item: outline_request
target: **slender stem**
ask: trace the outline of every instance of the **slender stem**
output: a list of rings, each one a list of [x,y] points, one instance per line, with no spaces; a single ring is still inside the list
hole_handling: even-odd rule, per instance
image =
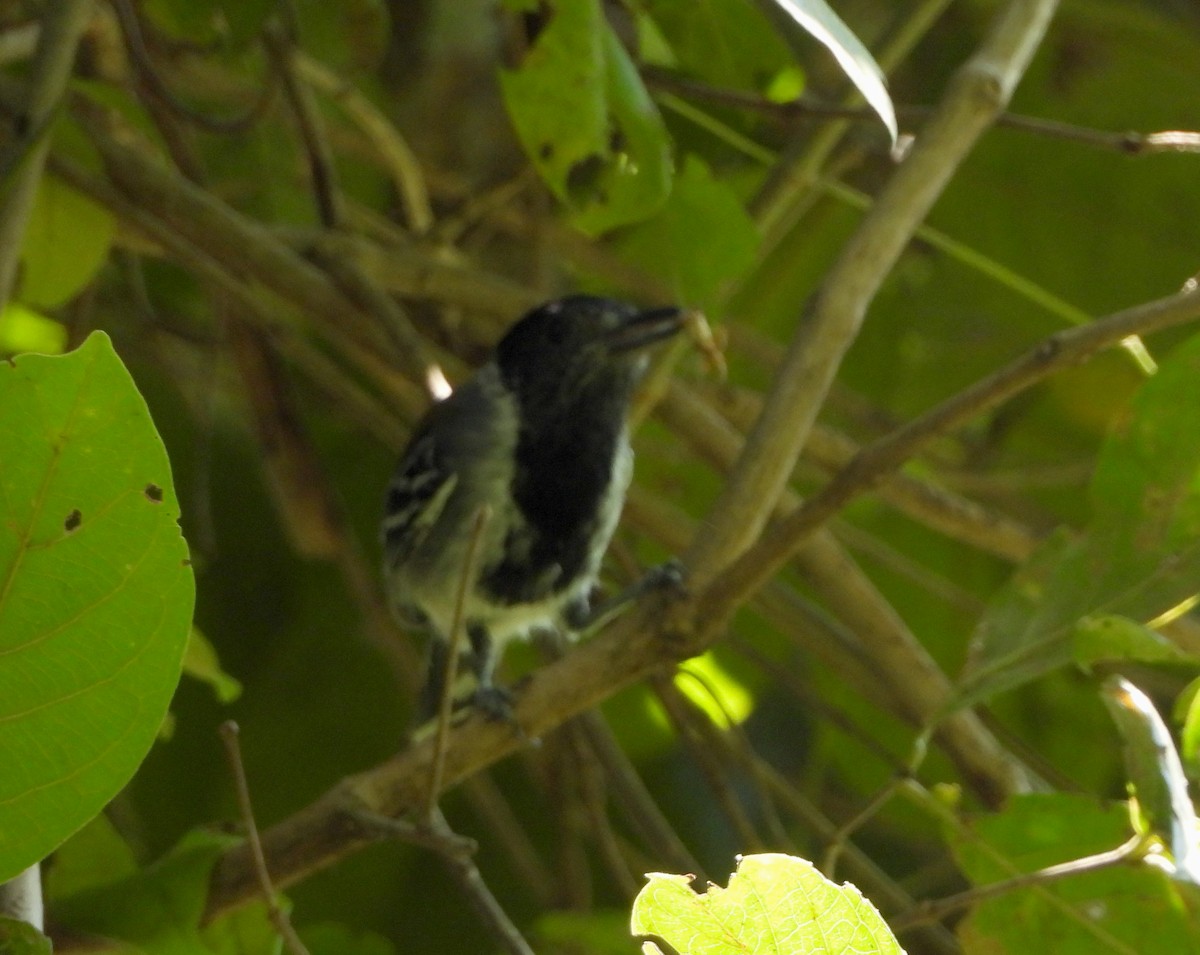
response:
[[[468,547],[464,560],[457,592],[451,631],[448,635],[447,657],[439,707],[434,753],[430,772],[429,787],[425,803],[426,819],[433,819],[437,811],[437,803],[441,792],[454,698],[454,685],[456,681],[460,648],[464,627],[464,617],[467,595],[473,582],[483,533],[491,514],[491,508],[486,504],[480,506],[473,518]]]
[[[907,243],[964,158],[1006,103],[1038,46],[1056,6],[1055,0],[1011,0],[994,22],[986,40],[950,83],[945,97],[917,139],[910,155],[899,167],[828,274],[811,308],[799,323],[783,365],[734,472],[711,512],[706,534],[695,542],[685,561],[699,582],[708,582],[723,567],[741,555],[760,534],[774,508],[796,462],[843,357],[857,335],[870,302]]]
[[[860,451],[823,489],[790,513],[715,581],[701,602],[702,614],[727,613],[770,578],[809,537],[849,501],[875,487],[932,439],[995,407],[1057,371],[1080,363],[1099,351],[1119,344],[1130,335],[1142,335],[1200,318],[1200,284],[1192,282],[1178,294],[1127,309],[1086,325],[1059,331],[1006,366]]]
[[[248,784],[239,744],[239,728],[236,722],[229,720],[221,724],[219,732],[223,742],[235,787],[236,796],[260,889],[272,923],[293,955],[309,955],[308,950],[296,933],[286,913],[279,905],[268,869],[253,811]]]
[[[896,933],[935,922],[953,912],[1007,894],[1018,889],[1047,884],[1082,874],[1139,862],[1146,857],[1146,839],[1136,836],[1115,849],[1062,863],[964,891],[938,900],[921,902],[909,911],[888,920],[890,926]]]

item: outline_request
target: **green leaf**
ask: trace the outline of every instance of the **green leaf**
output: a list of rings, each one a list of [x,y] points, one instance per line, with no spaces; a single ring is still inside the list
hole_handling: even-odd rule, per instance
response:
[[[128,781],[152,744],[178,679],[193,603],[193,581],[167,457],[142,398],[104,333],[96,332],[74,353],[55,357],[27,355],[0,366],[0,433],[6,436],[0,464],[0,746],[0,879],[9,877],[50,852],[100,810]]]
[[[1035,939],[1035,951],[1061,955],[1171,955],[1200,948],[1200,927],[1187,912],[1187,886],[1181,886],[1159,869],[1149,866],[1118,866],[1012,891],[977,906],[957,927],[965,952],[1027,952]],[[961,869],[976,886],[1117,848],[1130,836],[1127,812],[1119,805],[1102,806],[1092,797],[1060,794],[1039,794],[1014,797],[1002,812],[972,819],[968,834],[950,832],[949,841]]]
[[[16,302],[10,301],[0,315],[0,354],[11,354],[25,352],[36,352],[44,354],[60,354],[67,343],[67,330],[62,324]]]
[[[1157,632],[1127,617],[1109,614],[1088,615],[1078,622],[1073,631],[1073,660],[1087,671],[1098,662],[1133,660],[1150,663],[1186,662],[1193,659],[1189,654]]]
[[[51,955],[53,949],[49,939],[27,922],[0,916],[0,955]]]
[[[656,24],[674,56],[674,66],[682,71],[716,85],[765,91],[785,69],[794,74],[794,62],[791,50],[770,21],[755,5],[744,0],[646,0],[642,8]]]
[[[1194,337],[1176,350],[1134,396],[1127,414],[1104,442],[1090,488],[1094,516],[1084,534],[1073,538],[1063,532],[1049,538],[989,604],[975,632],[970,662],[953,705],[965,705],[1030,680],[1071,661],[1077,624],[1086,617],[1124,617],[1147,625],[1196,595],[1200,578],[1200,446],[1200,409],[1196,382],[1200,380],[1200,337]]]
[[[1169,731],[1149,698],[1133,684],[1118,676],[1105,681],[1103,698],[1119,730],[1124,746],[1126,772],[1132,794],[1136,800],[1135,824],[1138,831],[1159,837],[1169,850],[1178,878],[1200,884],[1200,834],[1195,811],[1188,793],[1188,781]]]
[[[681,173],[676,179],[670,197],[656,215],[626,231],[618,240],[618,249],[624,258],[661,277],[669,284],[678,300],[709,310],[717,306],[722,289],[753,265],[760,237],[752,220],[729,186],[714,179],[703,161],[693,156],[688,156]]]
[[[187,835],[171,853],[139,872],[101,887],[81,892],[56,904],[51,911],[55,920],[75,931],[98,935],[132,944],[139,950],[159,955],[211,955],[213,950],[205,943],[200,926],[205,909],[209,879],[213,866],[222,853],[240,841],[234,837],[196,831]]]
[[[183,661],[183,671],[188,675],[209,685],[220,703],[231,703],[241,695],[242,689],[241,683],[222,669],[215,649],[209,640],[196,626],[191,628]]]
[[[43,176],[39,181],[22,244],[22,270],[18,295],[25,304],[42,308],[54,308],[69,300],[91,281],[106,260],[115,232],[115,220],[106,209],[52,176]]]
[[[52,900],[59,899],[127,877],[138,870],[133,851],[116,830],[104,813],[94,818],[56,850],[44,876],[46,896]]]
[[[877,911],[851,884],[838,885],[826,879],[808,861],[779,853],[742,856],[726,890],[711,884],[705,894],[697,895],[690,887],[691,877],[653,873],[634,901],[630,930],[636,935],[654,935],[663,939],[683,955],[720,955],[747,952],[776,955],[804,952],[813,955],[898,953],[902,951]]]
[[[547,21],[518,69],[502,71],[500,78],[503,95],[518,136],[533,165],[556,196],[565,203],[575,226],[592,234],[650,217],[666,198],[671,186],[670,150],[664,124],[623,47],[604,19],[599,0],[553,0],[545,4]]]
[[[886,89],[886,80],[884,74],[867,49],[824,0],[773,0],[796,22],[831,52],[847,76],[879,116],[888,130],[893,143],[897,140],[898,132],[893,106]]]

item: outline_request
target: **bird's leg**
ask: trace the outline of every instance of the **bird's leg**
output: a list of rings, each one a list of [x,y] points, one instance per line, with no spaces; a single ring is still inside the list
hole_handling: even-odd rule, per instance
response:
[[[471,666],[477,685],[472,697],[472,704],[489,719],[516,724],[512,709],[512,695],[508,690],[494,684],[494,672],[497,661],[494,642],[486,627],[480,624],[469,624],[467,630],[472,650]]]
[[[683,587],[686,575],[683,565],[676,560],[670,560],[649,570],[640,578],[615,595],[601,601],[592,608],[586,595],[567,605],[563,618],[569,629],[580,634],[595,629],[607,623],[627,606],[648,593],[670,588],[674,589]]]

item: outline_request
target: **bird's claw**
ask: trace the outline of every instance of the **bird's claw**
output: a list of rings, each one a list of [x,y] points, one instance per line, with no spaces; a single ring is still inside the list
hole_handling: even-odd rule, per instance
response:
[[[474,692],[471,699],[472,706],[490,721],[507,723],[514,726],[518,726],[513,710],[513,696],[506,688],[490,684],[478,687]]]

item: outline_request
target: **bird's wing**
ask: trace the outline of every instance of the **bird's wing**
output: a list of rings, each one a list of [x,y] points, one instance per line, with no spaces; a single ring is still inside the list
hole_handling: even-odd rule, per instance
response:
[[[446,465],[432,434],[426,434],[415,441],[399,464],[388,489],[382,529],[383,540],[390,564],[402,561],[417,548],[443,511],[459,479],[457,472]]]

